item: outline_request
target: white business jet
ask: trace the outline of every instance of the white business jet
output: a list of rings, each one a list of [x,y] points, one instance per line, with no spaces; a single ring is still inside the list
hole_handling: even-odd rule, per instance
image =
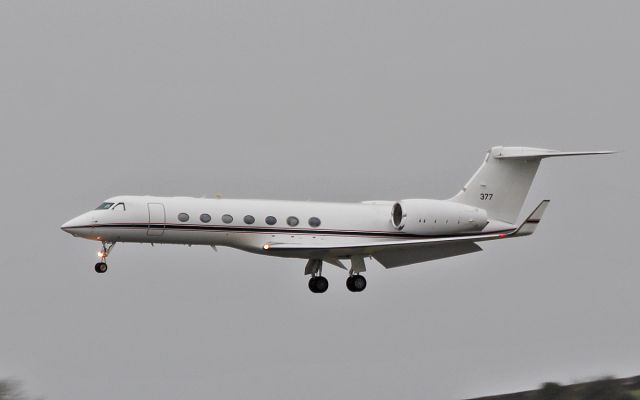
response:
[[[226,246],[263,255],[306,259],[305,275],[310,275],[309,288],[313,293],[324,293],[328,287],[328,281],[322,274],[323,262],[349,271],[345,286],[354,293],[366,289],[365,258],[374,258],[386,268],[390,268],[481,251],[477,242],[530,235],[534,232],[550,200],[543,200],[519,226],[515,224],[541,160],[550,157],[613,153],[609,151],[565,152],[536,148],[499,146],[491,148],[480,167],[458,194],[448,200],[410,199],[395,201],[367,201],[359,203],[333,203],[298,201],[217,199],[182,197],[127,196],[112,197],[96,208],[66,222],[61,229],[75,236],[103,242],[94,271],[103,274],[107,269],[106,259],[116,242],[165,243],[189,245]]]

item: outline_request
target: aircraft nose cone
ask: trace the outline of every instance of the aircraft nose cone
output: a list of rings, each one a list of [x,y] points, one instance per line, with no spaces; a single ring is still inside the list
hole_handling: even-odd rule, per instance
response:
[[[84,219],[82,216],[78,216],[64,223],[64,224],[59,228],[66,232],[72,234],[77,232],[79,228],[86,224],[85,223]]]
[[[80,237],[94,239],[96,237],[94,230],[95,226],[98,222],[98,220],[92,212],[88,212],[71,219],[60,226],[60,229],[67,233],[68,233],[75,237]]]
[[[68,233],[71,233],[71,230],[74,225],[73,226],[74,219],[71,219],[60,226],[60,229]]]

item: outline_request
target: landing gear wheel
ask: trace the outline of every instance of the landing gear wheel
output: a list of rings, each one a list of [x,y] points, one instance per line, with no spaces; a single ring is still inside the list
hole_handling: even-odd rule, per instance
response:
[[[317,292],[319,293],[323,293],[327,290],[329,285],[328,281],[324,276],[320,276],[316,278],[315,287]]]
[[[106,263],[102,262],[99,262],[95,264],[95,271],[98,273],[104,273],[106,272],[108,268]]]
[[[355,290],[354,286],[353,285],[353,276],[349,276],[346,281],[346,285],[349,291],[354,292]]]
[[[347,279],[346,284],[348,289],[352,292],[359,292],[363,291],[366,287],[366,279],[361,275],[353,275],[348,278]]]
[[[312,277],[309,281],[308,286],[312,293],[317,293],[315,289],[315,283],[316,277]]]
[[[328,289],[328,285],[329,285],[328,281],[325,277],[319,276],[315,277],[312,277],[309,281],[309,289],[314,293],[323,293]]]

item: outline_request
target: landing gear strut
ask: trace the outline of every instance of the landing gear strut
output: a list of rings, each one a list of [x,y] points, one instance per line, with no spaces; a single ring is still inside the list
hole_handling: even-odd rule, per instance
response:
[[[102,242],[102,247],[98,254],[100,258],[100,262],[96,263],[94,268],[97,273],[105,273],[108,268],[106,260],[112,248],[115,246],[116,242]]]

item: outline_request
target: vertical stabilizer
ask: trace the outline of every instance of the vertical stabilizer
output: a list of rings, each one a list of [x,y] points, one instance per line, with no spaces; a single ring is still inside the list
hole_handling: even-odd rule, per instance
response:
[[[549,157],[586,155],[593,154],[607,154],[611,151],[582,152],[563,152],[545,149],[522,147],[506,147],[498,146],[491,148],[481,166],[457,195],[450,199],[452,201],[481,208],[487,211],[489,218],[500,220],[511,224],[515,223],[528,193],[540,163],[541,159]]]

